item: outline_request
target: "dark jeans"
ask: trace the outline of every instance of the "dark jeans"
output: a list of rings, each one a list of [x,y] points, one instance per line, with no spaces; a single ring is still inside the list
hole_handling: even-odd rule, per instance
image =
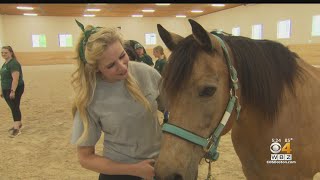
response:
[[[141,180],[142,178],[134,176],[124,175],[112,175],[100,174],[99,176],[99,180]]]
[[[13,119],[15,121],[21,121],[21,117],[20,104],[21,97],[24,91],[24,85],[19,85],[16,89],[15,93],[15,97],[14,99],[10,99],[10,89],[4,89],[2,90],[3,96],[4,98],[11,110]]]
[[[169,113],[166,109],[164,112],[164,118],[163,123],[167,123],[169,119]]]

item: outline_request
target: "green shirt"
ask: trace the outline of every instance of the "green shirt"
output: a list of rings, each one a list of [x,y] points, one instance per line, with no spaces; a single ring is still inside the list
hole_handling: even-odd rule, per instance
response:
[[[155,68],[162,76],[162,72],[164,68],[164,67],[167,62],[165,59],[158,59],[155,63],[154,69]]]
[[[19,73],[19,76],[18,85],[22,85],[24,84],[22,70],[20,63],[15,59],[14,58],[10,60],[9,59],[8,63],[4,63],[0,71],[1,77],[1,86],[2,90],[9,89],[11,89],[12,81],[12,73],[16,71],[20,72]]]
[[[139,62],[143,62],[151,66],[155,65],[154,64],[151,57],[149,55],[145,54],[141,57],[138,57],[137,61]]]

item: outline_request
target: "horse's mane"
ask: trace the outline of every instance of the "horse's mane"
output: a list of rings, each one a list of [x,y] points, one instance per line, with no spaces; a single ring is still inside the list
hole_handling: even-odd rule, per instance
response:
[[[230,47],[240,83],[242,104],[248,104],[258,108],[267,119],[275,120],[281,102],[280,101],[283,95],[285,86],[295,95],[294,86],[294,79],[301,74],[302,70],[297,64],[297,60],[299,57],[296,53],[292,52],[285,46],[277,42],[269,40],[253,40],[245,37],[237,36],[232,36],[224,34],[216,34]],[[202,52],[199,44],[195,41],[191,35],[179,42],[176,48],[172,53],[169,59],[169,63],[164,74],[163,89],[169,99],[176,97],[177,93],[183,88],[182,85],[186,83],[190,78],[193,65],[197,55],[197,53]]]
[[[162,89],[161,90],[164,95],[168,98],[165,99],[169,102],[175,98],[180,90],[183,89],[183,85],[185,85],[189,79],[192,71],[194,62],[197,54],[201,49],[200,45],[196,42],[191,35],[186,38],[180,41],[172,52],[168,59],[168,63],[163,71]]]

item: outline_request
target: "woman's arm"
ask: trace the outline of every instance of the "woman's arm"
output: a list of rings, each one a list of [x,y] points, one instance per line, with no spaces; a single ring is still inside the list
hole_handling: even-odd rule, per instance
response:
[[[93,146],[78,146],[77,150],[78,154],[78,158],[80,163],[82,167],[99,173],[111,175],[128,175],[140,177],[146,179],[152,179],[155,174],[154,173],[154,168],[153,166],[154,160],[152,159],[145,160],[134,164],[119,163],[96,154],[95,153],[95,147]]]
[[[0,97],[3,98],[2,89],[1,84],[0,87]],[[1,77],[0,79],[0,84],[1,82]]]
[[[11,86],[10,98],[13,99],[15,96],[15,92],[18,85],[19,75],[20,73],[18,71],[14,71],[10,74],[12,75],[12,80],[13,78]]]

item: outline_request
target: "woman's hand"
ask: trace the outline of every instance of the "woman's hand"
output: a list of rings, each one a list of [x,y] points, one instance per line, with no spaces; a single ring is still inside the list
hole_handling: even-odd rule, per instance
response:
[[[14,99],[15,97],[15,92],[13,91],[11,91],[9,97],[10,95],[10,99]]]
[[[149,159],[142,161],[136,164],[137,172],[136,170],[137,176],[138,176],[146,180],[153,180],[154,175],[155,177],[154,166],[155,160],[153,159]]]

